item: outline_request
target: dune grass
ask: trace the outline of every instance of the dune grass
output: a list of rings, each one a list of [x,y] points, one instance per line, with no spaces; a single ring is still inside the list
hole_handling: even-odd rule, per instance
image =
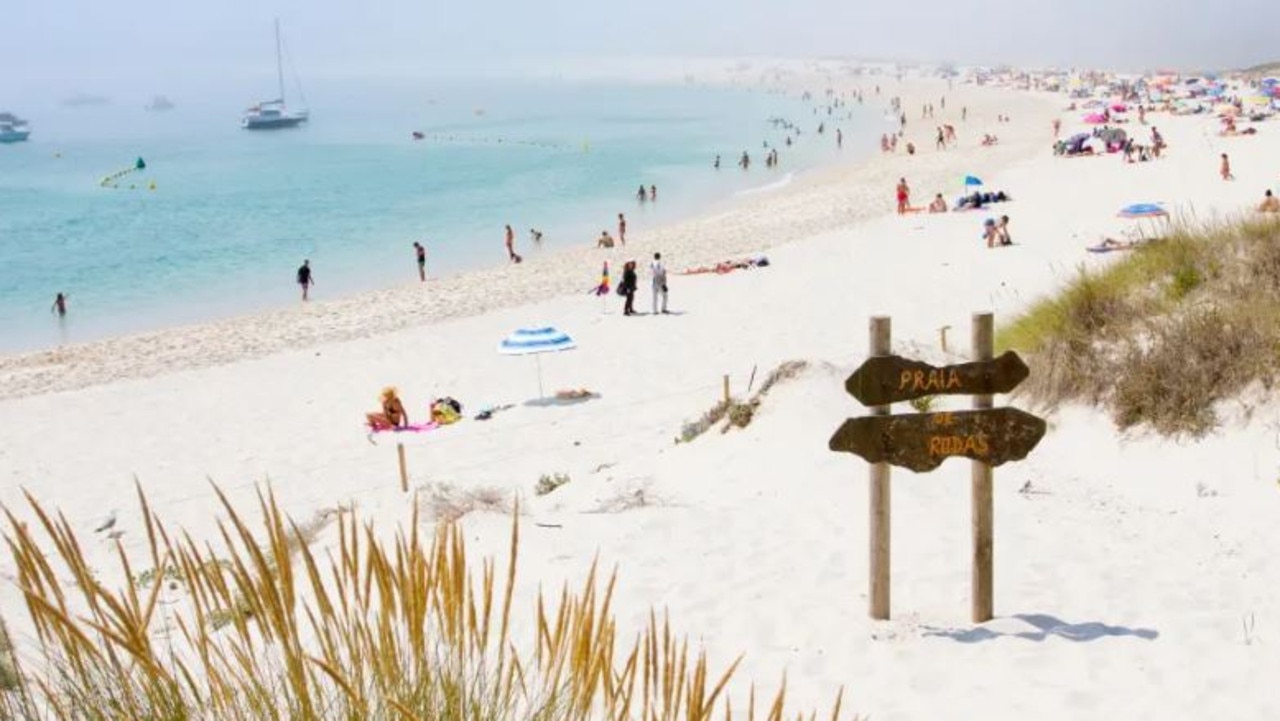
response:
[[[154,582],[111,588],[100,581],[70,523],[27,496],[34,519],[29,525],[5,508],[8,540],[35,639],[21,654],[22,670],[0,694],[0,718],[59,721],[215,719],[226,720],[399,719],[429,721],[585,721],[589,719],[694,721],[733,716],[724,690],[739,662],[718,671],[653,613],[637,637],[621,637],[612,613],[615,578],[600,579],[594,566],[576,593],[565,588],[553,599],[538,598],[530,616],[513,612],[513,594],[520,541],[517,513],[511,529],[509,565],[500,574],[493,561],[473,563],[458,525],[445,522],[425,538],[419,531],[418,505],[414,503],[409,525],[388,540],[348,512],[338,515],[332,548],[321,557],[312,551],[305,531],[282,514],[273,496],[259,494],[260,523],[251,524],[219,493],[224,514],[216,547],[167,530],[138,492],[148,548],[132,558],[117,541],[115,552],[121,579],[134,579],[133,567],[149,562]],[[757,707],[754,690],[740,718],[782,721],[786,682],[771,700]],[[210,619],[231,610],[229,623],[218,631]],[[161,619],[178,629],[163,640]],[[841,699],[838,695],[830,718],[839,720]],[[161,602],[162,591],[179,599]]]
[[[1133,250],[1100,271],[1079,273],[1057,295],[1041,300],[997,334],[998,350],[1015,349],[1025,354],[1033,373],[1022,392],[1049,407],[1069,401],[1107,406],[1119,428],[1145,426],[1165,435],[1198,437],[1212,431],[1220,422],[1215,406],[1257,383],[1269,390],[1276,379],[1276,363],[1280,358],[1280,221],[1272,217],[1256,217],[1208,225],[1178,227],[1163,238]]]
[[[765,398],[775,385],[798,377],[808,366],[808,361],[800,360],[782,362],[765,376],[758,391],[745,400],[733,398],[720,400],[701,416],[698,420],[684,423],[680,435],[676,438],[675,443],[689,443],[705,433],[722,420],[726,421],[721,428],[721,433],[727,433],[732,427],[745,428],[749,426]]]

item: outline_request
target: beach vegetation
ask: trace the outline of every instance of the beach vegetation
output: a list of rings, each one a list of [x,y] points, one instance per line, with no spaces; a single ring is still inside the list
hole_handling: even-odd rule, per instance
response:
[[[463,489],[448,483],[431,483],[422,488],[418,496],[418,503],[432,520],[449,522],[456,521],[473,512],[485,512],[509,515],[514,512],[516,503],[514,493],[506,489],[494,486],[483,486]]]
[[[1147,427],[1162,435],[1200,437],[1219,426],[1219,405],[1255,386],[1269,392],[1276,381],[1280,351],[1280,221],[1270,216],[1174,227],[1164,238],[1144,243],[1100,270],[1080,271],[1056,294],[1042,299],[997,333],[998,350],[1014,349],[1024,354],[1033,372],[1019,392],[1049,408],[1070,401],[1106,407],[1119,428]]]
[[[569,475],[561,473],[541,475],[535,487],[535,494],[538,496],[544,496],[549,494],[564,485],[568,484],[571,480]]]
[[[145,544],[136,554],[116,543],[114,575],[132,580],[134,566],[157,569],[152,578],[169,578],[173,567],[181,578],[177,593],[165,583],[110,585],[107,568],[93,568],[76,530],[66,518],[27,495],[29,523],[6,507],[4,536],[11,551],[32,634],[31,643],[14,654],[7,633],[0,637],[0,717],[38,721],[86,721],[171,719],[252,720],[402,719],[406,721],[586,721],[590,719],[732,719],[778,721],[795,716],[785,711],[785,682],[773,696],[751,696],[731,711],[728,687],[741,659],[716,666],[653,611],[637,633],[620,628],[613,614],[616,574],[603,574],[594,563],[579,586],[533,599],[527,609],[517,609],[514,595],[520,545],[519,513],[513,513],[505,568],[469,557],[463,533],[455,522],[424,525],[419,504],[412,504],[408,524],[384,533],[352,511],[337,515],[322,554],[310,547],[319,541],[283,513],[272,493],[258,493],[258,521],[248,519],[220,492],[219,538],[211,544],[165,526],[138,490]],[[217,630],[207,619],[231,609],[231,621]],[[842,694],[837,694],[830,719],[840,720]]]
[[[938,397],[934,395],[927,395],[909,400],[909,404],[917,413],[927,413],[933,410],[937,402]]]
[[[768,393],[779,383],[798,377],[808,366],[808,362],[803,360],[794,360],[781,363],[766,375],[757,391],[746,399],[729,398],[719,401],[695,421],[686,422],[682,427],[680,436],[676,438],[676,443],[689,443],[723,420],[721,432],[726,433],[732,428],[745,428],[749,426]]]

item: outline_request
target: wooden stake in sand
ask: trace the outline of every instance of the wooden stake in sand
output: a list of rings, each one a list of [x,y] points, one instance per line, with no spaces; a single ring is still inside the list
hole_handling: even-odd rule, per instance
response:
[[[408,477],[405,450],[403,443],[397,443],[397,452],[402,492],[408,492]]]
[[[993,618],[993,523],[994,518],[993,471],[989,463],[976,459],[971,461],[972,557],[972,619],[974,623],[983,623]],[[991,360],[994,356],[994,332],[993,313],[981,312],[972,315],[972,359],[979,362]],[[987,410],[993,408],[993,396],[989,394],[973,395],[973,410]]]
[[[873,619],[886,620],[890,618],[891,506],[890,467],[887,462],[871,463],[869,472],[870,592],[870,614]],[[870,353],[871,357],[891,355],[891,321],[889,317],[877,316],[870,320]],[[872,416],[889,416],[891,405],[870,406],[869,411]]]

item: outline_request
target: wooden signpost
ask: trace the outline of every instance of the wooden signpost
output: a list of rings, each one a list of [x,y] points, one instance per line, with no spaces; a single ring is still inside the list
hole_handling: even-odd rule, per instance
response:
[[[885,462],[917,472],[932,471],[949,457],[964,457],[983,462],[994,467],[1025,458],[1045,434],[1046,425],[1042,419],[1015,408],[999,408],[991,410],[903,414],[891,416],[870,416],[845,420],[830,441],[831,449],[855,453],[871,463]]]
[[[1010,392],[1030,375],[1027,365],[1012,351],[993,358],[993,316],[988,312],[973,314],[973,362],[940,367],[891,355],[889,318],[871,318],[871,356],[846,382],[846,391],[869,408],[872,415],[845,420],[829,441],[830,450],[857,454],[871,464],[870,515],[871,574],[870,615],[877,619],[889,619],[889,564],[890,560],[889,465],[904,467],[917,472],[930,472],[950,457],[964,457],[972,460],[973,570],[973,621],[984,622],[993,618],[993,517],[992,468],[1026,457],[1045,435],[1046,425],[1042,419],[1015,408],[992,408],[994,394]],[[890,404],[934,395],[973,395],[973,410],[965,411],[889,415]]]

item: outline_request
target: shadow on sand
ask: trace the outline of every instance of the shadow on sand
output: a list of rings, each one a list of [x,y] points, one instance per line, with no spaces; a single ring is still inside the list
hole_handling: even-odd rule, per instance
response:
[[[998,618],[993,623],[997,628],[981,626],[966,629],[925,627],[922,635],[947,638],[962,643],[976,643],[1003,638],[1019,638],[1040,643],[1051,637],[1057,637],[1077,642],[1088,642],[1107,637],[1134,637],[1149,641],[1158,638],[1159,634],[1155,629],[1131,628],[1120,626],[1112,626],[1098,622],[1069,623],[1045,614],[1020,614],[1009,617]],[[1008,623],[1015,620],[1030,627],[1017,629],[1000,627],[1011,627],[1018,624]]]
[[[523,404],[527,407],[540,408],[573,406],[583,404],[600,398],[602,396],[597,393],[592,393],[588,395],[562,397],[558,396],[552,396],[528,400]]]

